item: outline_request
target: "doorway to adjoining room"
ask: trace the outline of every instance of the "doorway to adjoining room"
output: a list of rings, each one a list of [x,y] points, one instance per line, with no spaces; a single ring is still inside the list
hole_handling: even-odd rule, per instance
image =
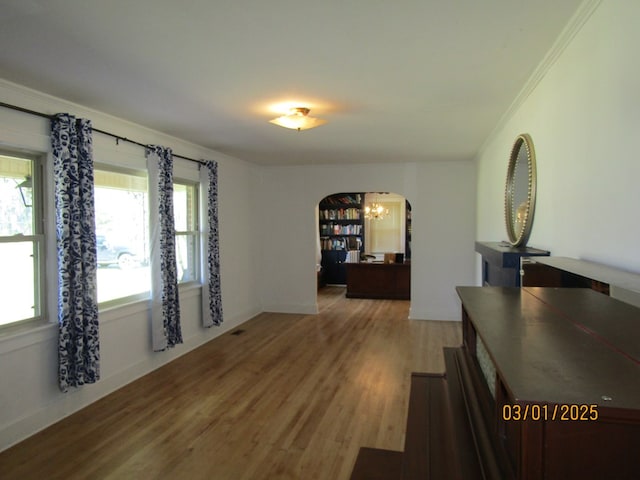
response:
[[[411,206],[404,196],[387,192],[345,192],[326,196],[319,202],[317,211],[318,223],[316,266],[319,288],[329,285],[345,287],[347,297],[373,298],[410,299],[411,223]]]

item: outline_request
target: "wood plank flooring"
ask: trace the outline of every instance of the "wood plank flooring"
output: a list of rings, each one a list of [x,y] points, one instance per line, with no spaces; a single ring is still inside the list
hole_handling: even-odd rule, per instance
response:
[[[327,287],[319,291],[319,315],[263,313],[233,331],[219,337],[0,454],[0,479],[197,479],[236,480],[281,479],[348,480],[360,446],[397,450],[403,450],[411,371],[444,372],[443,346],[457,346],[462,342],[459,322],[408,321],[409,301],[346,299],[341,287]]]

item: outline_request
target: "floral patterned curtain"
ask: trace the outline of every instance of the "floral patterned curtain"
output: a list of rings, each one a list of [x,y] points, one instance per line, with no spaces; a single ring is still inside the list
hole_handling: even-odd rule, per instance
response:
[[[175,230],[173,200],[173,159],[171,149],[159,146],[149,145],[146,150],[147,162],[149,172],[150,194],[149,206],[151,214],[151,256],[152,290],[151,319],[153,351],[161,351],[183,342],[181,330],[175,238]]]
[[[218,216],[218,175],[217,162],[207,161],[200,171],[201,181],[207,204],[207,223],[203,241],[203,250],[206,254],[206,259],[204,263],[203,276],[204,287],[202,296],[203,302],[203,327],[219,326],[223,321],[223,316],[221,295],[219,241]]]
[[[57,258],[58,264],[58,282],[59,364],[58,373],[60,389],[65,393],[69,388],[96,382],[100,377],[100,357],[97,294],[97,265],[92,147],[92,128],[90,120],[78,119],[68,114],[58,114],[52,119],[51,128],[55,193]]]

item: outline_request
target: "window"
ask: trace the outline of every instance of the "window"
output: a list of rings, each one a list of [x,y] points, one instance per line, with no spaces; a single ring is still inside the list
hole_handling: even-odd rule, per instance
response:
[[[118,171],[97,166],[94,172],[98,271],[97,278],[98,302],[102,307],[148,297],[151,285],[149,259],[148,183],[146,173]]]
[[[0,326],[42,317],[44,267],[44,237],[42,221],[42,190],[40,182],[40,165],[36,158],[25,155],[0,151],[0,263],[3,273],[0,277],[0,303],[2,307],[0,317]]]
[[[174,215],[176,234],[176,252],[178,279],[180,283],[184,283],[198,280],[198,254],[199,250],[198,205],[198,189],[197,184],[178,181],[174,181]]]

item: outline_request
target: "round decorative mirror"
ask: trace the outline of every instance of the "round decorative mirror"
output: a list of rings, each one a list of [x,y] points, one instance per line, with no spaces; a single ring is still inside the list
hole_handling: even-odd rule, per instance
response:
[[[520,134],[515,141],[511,153],[508,167],[505,194],[505,221],[510,244],[515,247],[526,245],[531,231],[535,207],[536,185],[536,165],[535,154],[532,139],[528,134]]]

